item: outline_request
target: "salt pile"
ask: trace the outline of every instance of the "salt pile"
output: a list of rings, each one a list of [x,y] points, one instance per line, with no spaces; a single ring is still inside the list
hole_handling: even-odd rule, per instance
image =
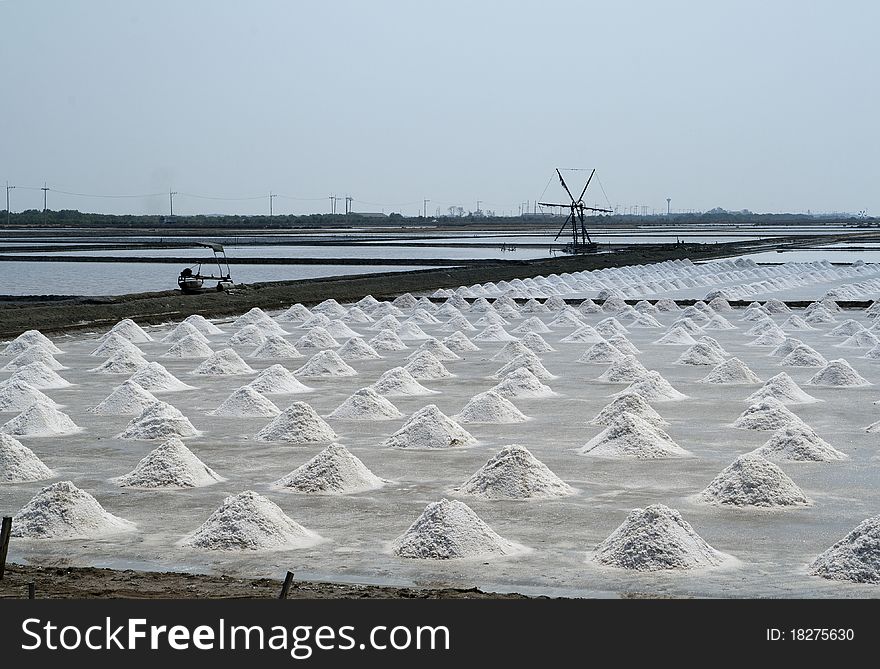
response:
[[[392,300],[392,304],[400,309],[412,309],[416,307],[418,303],[417,299],[412,294],[408,292],[398,296]],[[488,304],[484,299],[484,303]]]
[[[325,328],[331,323],[331,319],[323,314],[317,313],[304,321],[297,329],[303,329],[310,330],[318,327]]]
[[[109,357],[107,360],[97,367],[89,370],[90,372],[106,374],[131,374],[145,367],[149,364],[145,358],[138,354],[125,350],[121,350]]]
[[[534,353],[532,350],[520,341],[511,341],[513,342],[508,342],[493,356],[490,359],[497,362],[508,362],[520,355]]]
[[[835,337],[849,337],[865,329],[860,323],[852,319],[848,319],[827,333],[826,336]]]
[[[784,333],[774,331],[770,331],[757,337],[746,345],[750,346],[763,347],[775,347],[786,340]]]
[[[310,309],[314,313],[320,313],[332,318],[340,318],[345,315],[346,309],[333,298],[330,298],[323,301]]]
[[[81,430],[68,415],[57,409],[54,405],[41,402],[36,402],[0,427],[0,433],[4,433],[17,436],[40,437],[46,437],[70,434]]]
[[[810,573],[828,579],[841,581],[845,580],[860,583],[880,583],[880,515],[865,519],[843,538],[817,557],[810,565]]]
[[[282,336],[274,334],[267,334],[263,344],[258,346],[249,356],[256,359],[293,359],[305,357],[296,348],[296,347]]]
[[[120,477],[115,480],[120,487],[155,489],[186,489],[206,486],[225,480],[208,467],[189,449],[178,438],[170,438],[142,458],[131,472]]]
[[[456,490],[457,493],[488,500],[556,499],[576,494],[575,490],[556,476],[550,469],[523,446],[514,444],[503,448]]]
[[[496,371],[493,377],[499,379],[505,377],[508,373],[521,367],[525,367],[536,377],[542,381],[557,378],[546,369],[536,355],[532,354],[524,354],[515,358]]]
[[[543,383],[524,366],[510,372],[496,385],[491,389],[507,399],[524,398],[540,398],[555,395],[551,388]]]
[[[189,336],[182,339],[170,347],[161,357],[167,358],[196,359],[207,358],[211,356],[214,352],[208,344],[192,336]]]
[[[122,337],[135,344],[144,343],[153,341],[153,338],[149,335],[133,321],[130,319],[124,319],[112,327],[101,339],[102,342],[113,334],[117,334]]]
[[[280,441],[290,443],[314,443],[329,442],[337,440],[338,436],[332,429],[315,411],[311,406],[303,402],[295,402],[261,430],[257,434],[255,438],[259,441]]]
[[[688,396],[678,391],[657,371],[651,370],[633,382],[624,390],[617,394],[619,396],[628,393],[634,393],[639,395],[649,402],[664,401],[676,401],[686,399]]]
[[[848,456],[830,445],[824,440],[811,428],[805,425],[793,425],[779,429],[765,444],[758,448],[754,452],[768,459],[783,461],[803,461],[822,462],[842,460]]]
[[[392,554],[402,558],[444,560],[470,558],[486,558],[521,553],[525,548],[503,538],[488,526],[470,507],[459,501],[443,500],[429,504],[412,525],[399,537],[391,543]]]
[[[342,445],[333,443],[308,461],[284,477],[274,482],[271,486],[285,491],[310,494],[326,494],[335,495],[359,493],[381,488],[386,482],[369,470],[363,462]]]
[[[578,311],[585,315],[598,313],[602,313],[602,308],[598,305],[591,299],[585,299],[578,307]]]
[[[164,343],[175,343],[187,337],[194,337],[204,343],[208,343],[207,337],[197,328],[193,324],[183,321],[176,326],[171,332],[160,340]]]
[[[669,298],[661,298],[655,303],[655,307],[662,312],[673,312],[680,311],[680,308],[677,303],[673,300]]]
[[[413,396],[433,394],[436,392],[429,389],[422,385],[403,367],[395,367],[384,372],[372,386],[376,392],[384,396],[392,397],[403,396]]]
[[[684,351],[674,363],[677,364],[695,366],[716,365],[724,361],[724,357],[709,345],[703,342],[698,342],[693,345]]]
[[[549,323],[549,327],[558,329],[567,328],[577,328],[582,327],[585,323],[578,317],[576,312],[566,310],[561,312]],[[540,332],[543,331],[539,329],[534,332]]]
[[[609,426],[623,413],[629,413],[639,417],[655,427],[661,427],[669,424],[641,395],[633,393],[625,393],[617,397],[603,408],[596,417],[589,421],[590,425]]]
[[[795,348],[780,361],[781,366],[808,368],[813,367],[823,367],[829,363],[820,353],[811,347],[805,344],[801,344]]]
[[[427,334],[416,324],[411,322],[403,322],[396,331],[396,333],[401,340],[422,340],[427,339],[431,336]]]
[[[434,380],[452,377],[454,375],[446,369],[444,365],[429,351],[421,351],[416,353],[404,367],[416,380]]]
[[[150,392],[177,391],[192,389],[192,387],[182,382],[175,377],[163,366],[156,362],[151,362],[133,374],[129,379]]]
[[[635,415],[624,411],[613,422],[578,451],[582,455],[615,458],[655,459],[677,457],[685,457],[692,455],[680,446],[662,429]]]
[[[873,385],[852,368],[846,360],[842,359],[837,359],[831,361],[814,375],[807,383],[807,385],[817,386],[838,387],[855,387]]]
[[[591,325],[585,325],[560,340],[563,343],[596,343],[604,340],[604,337],[597,332]]]
[[[695,532],[692,526],[683,519],[678,511],[661,504],[654,504],[642,509],[633,509],[623,523],[595,548],[592,559],[606,566],[643,571],[697,569],[718,566],[728,557],[713,548]]]
[[[594,330],[601,335],[606,337],[617,334],[627,334],[628,330],[614,317],[608,317],[598,322]]]
[[[575,362],[601,364],[605,364],[619,362],[623,361],[627,357],[614,346],[606,341],[595,343]]]
[[[752,452],[737,457],[733,463],[719,473],[699,495],[701,501],[711,504],[741,507],[746,506],[769,507],[804,506],[811,503],[800,489],[779,467],[760,455]]]
[[[32,450],[22,444],[12,436],[0,432],[0,482],[11,483],[33,482],[47,479],[54,476],[53,472],[46,466]]]
[[[345,377],[357,375],[357,371],[346,363],[335,351],[329,350],[325,350],[315,354],[302,366],[293,372],[296,375],[310,377]]]
[[[725,318],[719,315],[716,315],[711,317],[704,327],[704,330],[730,330],[737,328]]]
[[[696,343],[696,341],[687,330],[679,326],[675,326],[653,343],[660,345],[673,345],[677,346],[684,345],[690,346]]]
[[[383,447],[418,449],[450,448],[471,446],[477,443],[475,438],[455,421],[441,412],[436,405],[430,404],[416,412],[408,419],[404,425],[383,443]]]
[[[475,324],[478,327],[485,328],[489,326],[500,326],[502,327],[509,324],[509,322],[494,311],[485,313],[485,315],[477,320]]]
[[[596,379],[599,381],[610,383],[629,383],[642,377],[648,370],[633,356],[627,356],[617,361],[611,363],[607,370]]]
[[[181,547],[207,550],[240,551],[252,551],[307,548],[322,541],[320,536],[299,524],[285,514],[278,505],[267,498],[252,491],[244,492],[226,497],[222,505],[197,529],[180,542]]]
[[[423,343],[415,353],[408,356],[411,358],[418,354],[419,351],[429,351],[434,357],[442,362],[456,361],[462,358],[436,338],[432,337]]]
[[[550,309],[533,298],[529,298],[520,308],[521,313],[549,313]]]
[[[360,337],[352,337],[345,342],[338,350],[339,357],[344,360],[368,360],[381,359],[381,356],[375,348],[366,342]]]
[[[369,344],[377,351],[398,351],[408,349],[407,345],[401,340],[393,330],[387,329],[383,329],[375,336],[369,340]]]
[[[738,358],[734,357],[718,365],[706,376],[698,381],[704,383],[727,385],[744,385],[761,383],[761,379],[743,362]]]
[[[73,385],[40,362],[35,362],[20,368],[9,378],[28,383],[39,390],[47,390],[65,388]]]
[[[520,341],[529,349],[536,354],[555,351],[555,349],[551,346],[537,333],[530,333],[523,336]]]
[[[507,399],[492,390],[475,395],[455,418],[461,423],[481,423],[504,424],[525,422],[528,418]]]
[[[324,327],[330,335],[335,338],[345,338],[360,337],[360,335],[346,325],[342,320],[334,319],[329,324]]]
[[[774,431],[784,427],[804,424],[801,420],[784,406],[779,400],[771,396],[763,399],[747,408],[733,423],[733,427],[744,429]]]
[[[625,355],[630,355],[635,356],[642,352],[623,335],[612,335],[605,340],[612,345]]]
[[[167,403],[158,401],[147,407],[135,418],[128,424],[118,438],[122,439],[141,440],[167,439],[173,437],[181,438],[195,436],[200,434],[186,417],[179,410]]]
[[[218,351],[198,365],[191,373],[192,375],[213,376],[222,376],[243,375],[256,373],[239,355],[237,352],[230,348],[226,348]]]
[[[0,384],[0,412],[22,411],[26,409],[34,403],[44,403],[52,406],[56,406],[55,402],[50,398],[39,390],[28,383],[19,379],[10,378]]]
[[[29,364],[39,361],[54,371],[62,370],[67,368],[56,360],[51,353],[40,345],[32,345],[16,356],[2,367],[2,371],[8,371],[13,372]]]
[[[294,375],[280,364],[275,364],[260,372],[254,380],[247,385],[264,395],[269,394],[284,394],[305,393],[313,390],[306,386],[296,379]]]
[[[501,325],[489,325],[487,328],[472,336],[473,340],[480,341],[494,342],[507,341],[515,341],[517,338],[505,331]]]
[[[96,538],[118,532],[134,530],[135,525],[106,511],[92,495],[78,488],[71,481],[61,481],[45,487],[36,495],[14,516],[11,536],[38,539],[83,539]]]
[[[300,337],[295,343],[296,349],[327,349],[336,348],[340,346],[339,342],[334,338],[330,334],[324,327],[315,327],[307,333]]]
[[[250,386],[243,386],[229,395],[219,407],[209,412],[208,415],[227,417],[274,417],[281,413],[280,409],[272,402]]]
[[[258,307],[253,307],[247,312],[238,317],[231,325],[235,328],[240,328],[258,321],[269,319],[269,317],[263,310]]]
[[[455,352],[471,352],[480,350],[478,346],[472,342],[468,338],[462,331],[457,331],[443,339],[442,343],[448,348]]]
[[[803,343],[800,339],[792,338],[786,338],[783,342],[778,345],[769,355],[773,357],[784,357],[786,356],[799,346],[803,345]]]
[[[374,421],[397,419],[404,415],[387,399],[378,393],[373,388],[367,387],[358,390],[341,403],[328,417],[334,419]]]
[[[368,328],[371,330],[377,331],[388,330],[395,331],[401,326],[401,322],[393,315],[385,315]]]
[[[89,411],[99,415],[128,416],[139,416],[143,410],[158,401],[156,397],[132,380],[127,380],[112,391],[110,395]]]
[[[199,314],[194,314],[189,316],[183,321],[192,325],[204,335],[213,335],[224,334],[221,329]]]
[[[818,402],[819,400],[802,390],[787,373],[783,372],[767,380],[762,387],[746,398],[746,401],[753,402],[761,400],[768,397],[772,397],[783,404],[798,404]]]
[[[138,355],[143,355],[141,349],[120,335],[113,333],[99,344],[89,355],[99,357],[108,357],[121,350],[127,350]]]
[[[880,339],[871,332],[867,331],[861,331],[849,337],[835,346],[854,348],[870,349],[880,344]]]
[[[358,307],[350,307],[343,319],[345,323],[365,324],[374,322],[375,319]]]
[[[33,345],[39,345],[54,355],[64,353],[50,339],[37,330],[28,330],[17,337],[7,345],[2,354],[5,356],[12,356],[17,355],[23,352]]]
[[[780,327],[784,330],[793,331],[806,331],[816,329],[798,315],[792,315],[781,323]]]

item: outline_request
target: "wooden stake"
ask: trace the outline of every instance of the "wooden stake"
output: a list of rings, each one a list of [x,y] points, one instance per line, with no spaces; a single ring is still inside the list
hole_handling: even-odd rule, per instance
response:
[[[32,600],[35,599],[35,583],[33,582],[29,582],[28,585],[28,599]]]
[[[284,600],[288,598],[289,591],[294,577],[294,573],[289,570],[286,574],[279,597],[279,599]]]
[[[2,528],[0,528],[0,579],[1,581],[4,575],[8,548],[12,527],[12,517],[7,516],[2,518]]]

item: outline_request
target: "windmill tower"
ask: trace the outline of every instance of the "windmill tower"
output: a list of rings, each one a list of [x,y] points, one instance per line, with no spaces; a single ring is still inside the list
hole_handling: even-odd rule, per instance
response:
[[[554,240],[558,239],[570,222],[572,239],[566,246],[566,251],[573,253],[589,253],[594,252],[598,249],[598,245],[592,241],[586,229],[584,212],[589,211],[603,213],[614,213],[609,209],[585,206],[583,198],[591,182],[596,170],[592,170],[579,197],[575,199],[561,174],[560,169],[556,167],[556,172],[560,183],[572,201],[568,204],[538,202],[541,206],[562,207],[567,207],[570,211]]]

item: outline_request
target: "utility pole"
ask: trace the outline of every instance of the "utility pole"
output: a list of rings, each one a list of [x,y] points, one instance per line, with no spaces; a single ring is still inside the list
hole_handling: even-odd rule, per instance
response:
[[[170,217],[173,218],[173,197],[178,193],[169,189],[170,214]]]
[[[330,195],[329,197],[331,204],[331,214],[336,214],[336,203],[338,198],[334,195]]]
[[[271,218],[273,215],[273,201],[276,196],[277,198],[277,195],[272,193],[270,190],[269,195],[269,209],[270,213],[269,214]]]
[[[666,198],[667,204],[667,216],[671,215],[670,214],[670,210],[671,198]]]
[[[345,211],[346,215],[349,215],[352,211],[353,197],[351,196],[346,196],[345,201]]]
[[[43,192],[44,198],[44,203],[43,212],[47,212],[47,193],[49,189],[46,184],[46,182],[44,182],[44,187],[40,188]]]
[[[6,208],[7,216],[6,215],[7,222],[7,228],[10,224],[10,198],[9,194],[10,190],[14,189],[15,185],[10,186],[7,180],[6,185]]]
[[[478,213],[481,211],[480,207],[482,202],[481,200],[477,200],[476,203],[476,213]]]
[[[424,218],[427,219],[427,203],[431,201],[429,199],[425,199],[423,200]]]

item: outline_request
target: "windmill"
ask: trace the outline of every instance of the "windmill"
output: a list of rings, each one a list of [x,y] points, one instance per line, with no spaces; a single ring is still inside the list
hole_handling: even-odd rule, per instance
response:
[[[566,245],[566,250],[572,253],[582,253],[595,252],[598,248],[588,235],[584,219],[584,212],[588,211],[604,213],[613,213],[612,210],[585,206],[583,199],[585,193],[596,171],[592,170],[580,195],[576,200],[572,194],[558,168],[555,168],[559,181],[571,200],[570,204],[563,204],[539,202],[540,206],[566,207],[571,210],[553,241],[557,240],[571,221],[572,242]]]

